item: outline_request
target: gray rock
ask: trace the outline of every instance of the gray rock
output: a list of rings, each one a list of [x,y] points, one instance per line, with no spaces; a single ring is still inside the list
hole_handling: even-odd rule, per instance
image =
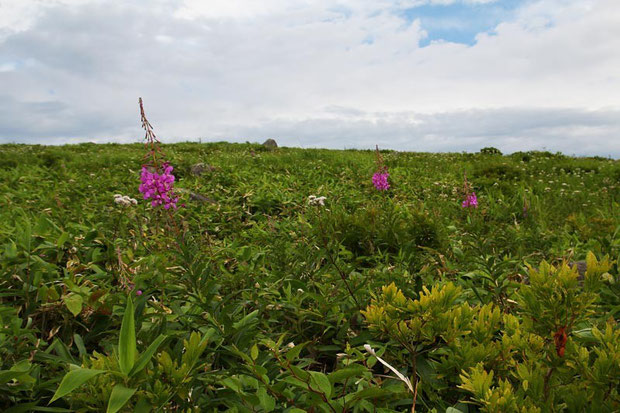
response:
[[[278,148],[278,146],[275,140],[273,139],[267,139],[262,145],[267,148],[270,149],[274,149]]]
[[[195,201],[197,202],[206,203],[217,204],[217,201],[213,199],[198,193],[193,192],[189,190],[182,188],[175,188],[175,191],[179,193],[188,194],[191,201]]]
[[[200,163],[193,165],[190,169],[190,173],[195,176],[199,176],[206,172],[213,172],[216,168],[210,165],[208,165],[204,163]]]
[[[587,265],[586,261],[578,261],[574,262],[570,262],[569,265],[572,268],[576,267],[579,274],[579,280],[583,280],[585,276],[587,269]]]
[[[583,281],[585,277],[585,275],[587,271],[587,265],[586,261],[572,261],[568,264],[570,268],[574,268],[576,267],[578,274],[578,279],[579,281]],[[526,284],[530,283],[528,274],[525,274],[523,278],[523,282]],[[538,267],[533,267],[534,271],[538,271]]]
[[[213,199],[197,193],[191,192],[190,193],[190,199],[194,201],[201,202],[203,203],[206,202],[213,204],[215,204],[218,202]]]

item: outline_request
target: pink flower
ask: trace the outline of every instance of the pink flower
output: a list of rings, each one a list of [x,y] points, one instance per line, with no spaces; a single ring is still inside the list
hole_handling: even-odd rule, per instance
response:
[[[141,296],[143,294],[142,290],[137,290],[136,293],[137,296]]]
[[[387,172],[377,172],[373,174],[372,181],[374,185],[377,190],[382,191],[386,190],[390,188],[390,186],[388,182],[389,173]]]
[[[478,201],[475,192],[470,193],[472,194],[467,195],[466,199],[462,202],[462,208],[466,208],[470,207],[477,208],[478,206]]]
[[[176,210],[178,198],[174,195],[173,188],[175,178],[172,173],[173,167],[166,163],[162,164],[163,173],[158,175],[157,171],[152,172],[144,165],[141,172],[141,184],[138,188],[142,194],[144,199],[152,199],[151,204],[154,208],[162,204],[166,210],[172,206]]]

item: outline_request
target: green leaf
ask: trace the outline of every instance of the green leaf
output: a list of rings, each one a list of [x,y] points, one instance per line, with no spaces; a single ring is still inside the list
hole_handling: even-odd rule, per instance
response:
[[[24,373],[10,371],[6,370],[8,371],[0,371],[0,384],[4,384],[14,379],[16,379],[23,375]]]
[[[243,391],[243,386],[239,380],[235,377],[229,377],[222,380],[221,379],[221,384],[234,391],[238,393],[242,393]]]
[[[296,378],[292,376],[287,376],[280,380],[280,381],[305,389],[307,389],[307,383]]]
[[[316,390],[319,390],[325,394],[326,398],[330,398],[332,391],[332,387],[330,382],[327,376],[320,372],[314,371],[310,371],[311,379],[310,383],[312,388]]]
[[[47,294],[47,300],[50,301],[59,301],[57,300],[61,297],[60,296],[54,286],[52,286],[48,289]]]
[[[329,374],[328,377],[331,383],[341,382],[345,380],[355,376],[359,376],[369,370],[365,366],[358,364],[353,364],[346,367],[335,371]]]
[[[87,353],[83,340],[79,334],[75,333],[73,337],[74,338],[74,342],[79,352],[81,358],[86,357]]]
[[[134,309],[131,297],[128,297],[127,306],[123,317],[119,339],[119,363],[121,372],[125,374],[129,374],[135,362],[136,346],[135,326],[134,317]]]
[[[16,364],[9,370],[4,371],[0,371],[0,384],[4,384],[14,379],[18,380],[24,376],[28,376],[29,370],[30,372],[31,364],[26,360],[22,360]]]
[[[275,407],[275,399],[267,393],[266,389],[264,387],[260,387],[257,391],[257,396],[260,402],[261,407],[267,412],[271,412]]]
[[[103,370],[99,370],[87,369],[80,368],[69,372],[65,375],[60,384],[49,404],[60,398],[66,395],[92,378],[104,372]]]
[[[135,413],[147,413],[151,412],[152,408],[147,399],[143,397],[144,398],[140,398],[135,407],[134,412]]]
[[[373,398],[371,399],[382,397],[393,396],[393,393],[388,390],[376,387],[368,387],[370,388],[363,389],[353,394],[352,400],[361,400],[368,399]]]
[[[12,259],[17,257],[17,249],[16,244],[12,241],[9,242],[11,243],[5,244],[5,257],[9,259]]]
[[[249,355],[236,349],[236,348],[228,346],[223,346],[221,347],[227,350],[241,358],[246,362],[249,364],[252,364],[252,360]]]
[[[287,351],[285,356],[288,361],[292,361],[299,356],[300,353],[307,343],[303,343],[296,345]]]
[[[121,385],[116,385],[112,390],[109,400],[107,409],[107,413],[115,413],[119,411],[128,401],[133,395],[137,389],[133,389],[127,388]]]
[[[250,353],[252,360],[256,360],[258,356],[259,352],[258,348],[256,344],[254,344],[251,349],[250,352]]]
[[[247,326],[248,326],[254,322],[258,316],[259,310],[255,310],[247,315],[237,322],[233,323],[233,328],[236,330],[240,330]]]
[[[140,356],[135,364],[129,373],[130,378],[131,377],[143,370],[146,366],[163,341],[168,337],[164,335],[158,336]]]
[[[67,241],[69,239],[69,235],[67,232],[63,232],[60,236],[57,241],[57,247],[61,248]]]
[[[83,300],[81,295],[72,293],[63,297],[63,301],[71,313],[76,317],[80,314],[82,310]]]

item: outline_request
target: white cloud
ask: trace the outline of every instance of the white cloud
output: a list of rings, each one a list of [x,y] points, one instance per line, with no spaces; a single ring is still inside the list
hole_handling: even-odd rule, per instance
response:
[[[37,19],[41,17],[45,12],[51,8],[60,7],[68,7],[86,4],[93,0],[0,0],[0,41],[5,36],[29,29]]]
[[[140,138],[136,100],[141,95],[159,136],[185,138],[205,137],[247,139],[300,137],[288,144],[341,146],[342,141],[368,148],[379,142],[391,147],[425,150],[486,146],[501,138],[505,148],[526,143],[539,147],[565,142],[577,142],[571,147],[618,154],[618,124],[607,116],[620,110],[620,11],[615,0],[540,0],[525,2],[512,19],[498,25],[492,34],[480,33],[474,46],[439,41],[422,48],[418,43],[428,35],[418,19],[408,23],[397,10],[430,1],[342,0],[335,8],[333,2],[304,0],[228,1],[159,0],[146,7],[142,1],[111,2],[79,0],[46,1],[31,0],[11,9],[12,18],[0,17],[0,105],[7,115],[0,117],[0,142],[32,138],[48,143],[53,138]],[[34,16],[28,24],[18,23],[20,13]],[[535,117],[543,126],[528,128],[528,117]],[[544,116],[555,116],[556,121],[544,125]]]

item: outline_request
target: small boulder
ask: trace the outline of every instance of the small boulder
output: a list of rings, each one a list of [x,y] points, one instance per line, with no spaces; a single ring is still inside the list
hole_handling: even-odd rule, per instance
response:
[[[586,271],[587,273],[587,265],[586,261],[572,261],[568,263],[568,264],[571,269],[576,268],[578,273],[578,279],[579,281],[583,281],[585,277]],[[523,281],[526,285],[530,283],[528,274],[523,275]],[[536,271],[540,270],[536,267],[532,267]]]
[[[213,199],[197,193],[191,192],[190,193],[190,198],[192,201],[203,202],[201,203],[207,202],[212,204],[216,204],[217,202]]]
[[[278,148],[278,146],[275,140],[270,138],[271,139],[267,139],[262,145],[268,149],[270,149],[270,150]]]
[[[577,261],[575,262],[570,262],[569,265],[572,268],[576,267],[579,275],[579,280],[583,280],[587,271],[587,265],[586,261]]]
[[[199,176],[206,172],[213,172],[216,168],[210,165],[208,165],[204,163],[200,163],[193,165],[190,169],[190,173],[195,176]]]
[[[182,194],[188,194],[191,201],[201,202],[202,203],[206,203],[217,204],[217,201],[213,199],[203,195],[191,191],[184,188],[175,188],[175,191]]]

